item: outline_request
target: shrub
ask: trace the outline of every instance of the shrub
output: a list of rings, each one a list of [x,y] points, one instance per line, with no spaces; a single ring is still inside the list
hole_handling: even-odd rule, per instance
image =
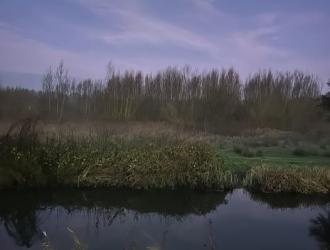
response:
[[[310,147],[311,148],[305,147],[299,147],[295,148],[292,152],[293,155],[304,157],[307,156],[315,156],[319,154],[314,148]]]
[[[245,157],[255,157],[256,155],[256,153],[249,148],[248,147],[244,147],[242,152],[241,155]]]
[[[38,142],[37,134],[35,128],[37,124],[35,120],[29,119],[24,119],[11,125],[6,135],[0,138],[0,175],[2,176],[1,181],[4,186],[33,186],[37,184],[45,184],[45,179],[41,167],[38,163],[38,153],[41,149],[40,145]]]
[[[17,187],[34,187],[48,185],[61,186],[65,185],[76,186],[100,186],[123,187],[138,189],[163,188],[175,188],[180,187],[196,189],[215,188],[213,189],[224,188],[227,176],[223,168],[223,162],[217,154],[214,148],[209,144],[197,142],[187,142],[169,138],[165,140],[145,138],[105,138],[99,141],[97,137],[73,138],[69,137],[40,139],[36,137],[34,139],[24,138],[24,145],[15,137],[10,136],[2,139],[0,146],[0,169],[1,177],[0,184]]]
[[[246,187],[262,191],[263,192],[270,192],[275,193],[279,192],[304,193],[308,194],[315,193],[329,193],[330,187],[330,169],[324,168],[316,168],[318,167],[311,168],[301,167],[279,168],[263,166],[253,168],[247,173],[246,178],[244,182]]]
[[[309,153],[302,148],[295,148],[292,152],[293,155],[300,156],[307,156],[308,154]]]
[[[233,147],[233,151],[236,153],[241,155],[242,153],[242,147],[240,147],[236,145]]]
[[[263,156],[263,152],[261,150],[257,150],[256,155],[256,156],[261,157]]]
[[[146,144],[139,147],[129,147],[117,149],[111,154],[102,159],[102,163],[98,166],[90,170],[84,181],[84,185],[112,186],[117,187],[125,187],[139,189],[162,188],[170,188],[183,187],[196,189],[213,188],[221,187],[220,178],[224,174],[223,164],[212,147],[206,144],[198,143],[184,143],[175,143],[171,145],[166,145]]]
[[[247,138],[246,142],[246,146],[247,145],[251,147],[271,147],[278,146],[279,142],[279,138],[272,137],[268,136],[255,136],[257,137],[253,137]]]
[[[259,149],[260,150],[254,150],[248,147],[243,147],[235,145],[233,148],[233,151],[236,153],[245,157],[261,157],[263,156],[263,152]]]

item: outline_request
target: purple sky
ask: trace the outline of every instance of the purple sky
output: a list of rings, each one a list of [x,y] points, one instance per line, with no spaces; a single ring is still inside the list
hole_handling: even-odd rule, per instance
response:
[[[51,65],[57,65],[62,58],[73,76],[104,78],[107,64],[110,60],[120,69],[140,69],[144,71],[155,71],[170,65],[182,66],[188,64],[199,69],[235,67],[243,77],[260,69],[288,70],[299,69],[316,74],[324,81],[330,77],[330,0],[324,0],[212,0],[62,0],[0,0],[0,71],[35,73],[42,73]]]

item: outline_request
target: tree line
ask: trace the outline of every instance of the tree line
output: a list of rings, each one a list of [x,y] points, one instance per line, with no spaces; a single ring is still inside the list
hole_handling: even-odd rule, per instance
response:
[[[55,68],[49,68],[42,77],[42,91],[29,90],[17,88],[0,88],[0,119],[16,119],[23,116],[37,116],[41,119],[60,122],[71,120],[126,121],[164,121],[185,126],[215,131],[223,131],[227,129],[265,127],[294,130],[299,129],[308,129],[315,122],[324,120],[322,104],[327,95],[322,96],[321,85],[317,77],[300,71],[286,72],[260,71],[251,75],[243,83],[238,73],[232,68],[219,70],[215,69],[203,72],[194,71],[188,66],[182,68],[170,67],[160,72],[145,74],[140,71],[117,71],[110,63],[105,81],[86,79],[78,81],[70,75],[62,62]]]

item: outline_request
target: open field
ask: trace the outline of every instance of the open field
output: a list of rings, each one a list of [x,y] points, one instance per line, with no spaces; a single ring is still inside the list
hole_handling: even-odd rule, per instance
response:
[[[330,189],[330,138],[323,135],[307,134],[303,135],[296,133],[265,129],[244,132],[239,136],[222,136],[171,126],[164,123],[90,123],[80,124],[70,123],[62,125],[35,123],[30,119],[12,126],[8,134],[9,124],[2,124],[3,132],[0,147],[0,169],[1,173],[0,188],[14,188],[52,186],[97,187],[144,189],[176,189],[176,188],[221,190],[242,187],[269,192],[328,193]]]

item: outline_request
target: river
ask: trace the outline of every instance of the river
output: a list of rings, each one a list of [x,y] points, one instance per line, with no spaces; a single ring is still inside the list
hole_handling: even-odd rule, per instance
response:
[[[17,249],[43,249],[42,243],[46,241],[44,233],[54,250],[72,249],[74,236],[78,238],[81,243],[91,249],[221,249],[291,249],[330,249],[330,198],[325,196],[316,196],[251,193],[242,189],[238,189],[231,192],[202,192],[180,191],[159,192],[92,190],[64,190],[50,191],[0,192],[0,249],[6,250]]]

